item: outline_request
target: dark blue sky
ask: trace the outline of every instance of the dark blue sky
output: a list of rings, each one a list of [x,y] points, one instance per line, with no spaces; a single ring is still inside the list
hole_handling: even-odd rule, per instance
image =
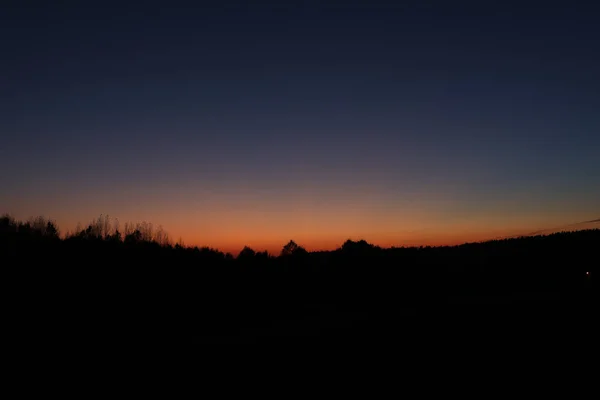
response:
[[[597,6],[580,2],[342,2],[217,2],[185,7],[169,3],[109,4],[11,2],[0,11],[2,58],[0,65],[0,206],[21,218],[41,213],[56,218],[64,230],[106,212],[124,220],[149,219],[191,242],[207,241],[216,246],[269,245],[293,235],[316,247],[357,235],[387,244],[405,241],[409,232],[424,230],[441,241],[500,232],[510,233],[597,218],[600,214],[600,13]]]

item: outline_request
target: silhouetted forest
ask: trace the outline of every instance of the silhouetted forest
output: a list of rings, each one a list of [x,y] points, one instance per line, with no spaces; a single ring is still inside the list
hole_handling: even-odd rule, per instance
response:
[[[268,331],[280,321],[308,318],[328,324],[338,316],[365,316],[371,325],[374,318],[389,319],[390,315],[425,305],[444,305],[449,299],[511,296],[526,293],[560,295],[562,299],[579,299],[591,290],[591,278],[597,271],[600,229],[466,244],[457,246],[380,248],[365,241],[346,241],[338,250],[309,252],[292,240],[283,247],[280,254],[274,255],[244,247],[236,257],[211,248],[188,247],[172,241],[164,231],[147,223],[125,225],[122,229],[107,217],[100,217],[85,227],[61,236],[55,223],[40,216],[21,223],[7,215],[0,218],[0,253],[4,268],[15,276],[13,305],[25,311],[20,318],[37,321],[43,329],[50,330],[68,326],[72,329],[113,334],[129,332],[183,332],[201,337],[245,335],[262,329]]]

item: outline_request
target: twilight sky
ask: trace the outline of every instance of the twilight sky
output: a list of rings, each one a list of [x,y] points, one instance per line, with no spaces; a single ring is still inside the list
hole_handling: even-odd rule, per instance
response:
[[[323,1],[199,2],[194,9],[171,2],[97,2],[11,2],[0,9],[0,210],[22,219],[41,214],[55,219],[64,233],[104,213],[124,221],[150,221],[190,245],[206,245],[233,252],[247,245],[276,252],[291,238],[310,249],[337,248],[346,238],[363,239],[381,245],[450,244],[529,232],[600,218],[600,9],[591,2],[544,2],[529,6],[526,1],[388,1]]]

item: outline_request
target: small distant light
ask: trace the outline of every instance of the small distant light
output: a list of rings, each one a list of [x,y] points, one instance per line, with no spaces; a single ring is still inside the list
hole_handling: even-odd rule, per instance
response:
[[[585,275],[589,275],[589,271],[585,273],[587,274]]]

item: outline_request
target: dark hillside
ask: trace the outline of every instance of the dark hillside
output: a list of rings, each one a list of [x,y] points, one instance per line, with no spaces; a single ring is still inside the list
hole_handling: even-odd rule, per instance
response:
[[[591,315],[597,311],[592,300],[592,278],[597,273],[600,230],[589,230],[444,247],[403,248],[382,249],[364,242],[347,242],[337,251],[309,253],[292,242],[277,257],[247,249],[235,258],[213,249],[190,248],[146,239],[138,230],[122,235],[118,232],[94,234],[92,228],[61,239],[52,222],[39,219],[37,223],[21,223],[5,217],[0,220],[0,254],[9,289],[9,308],[18,323],[13,326],[30,334],[41,332],[45,335],[76,338],[99,335],[110,338],[179,336],[199,342],[229,340],[270,340],[301,337],[323,340],[353,340],[372,337],[392,339],[405,335],[423,339],[442,329],[447,335],[488,330],[494,334],[515,328],[540,329],[567,325],[572,329],[585,329]]]

